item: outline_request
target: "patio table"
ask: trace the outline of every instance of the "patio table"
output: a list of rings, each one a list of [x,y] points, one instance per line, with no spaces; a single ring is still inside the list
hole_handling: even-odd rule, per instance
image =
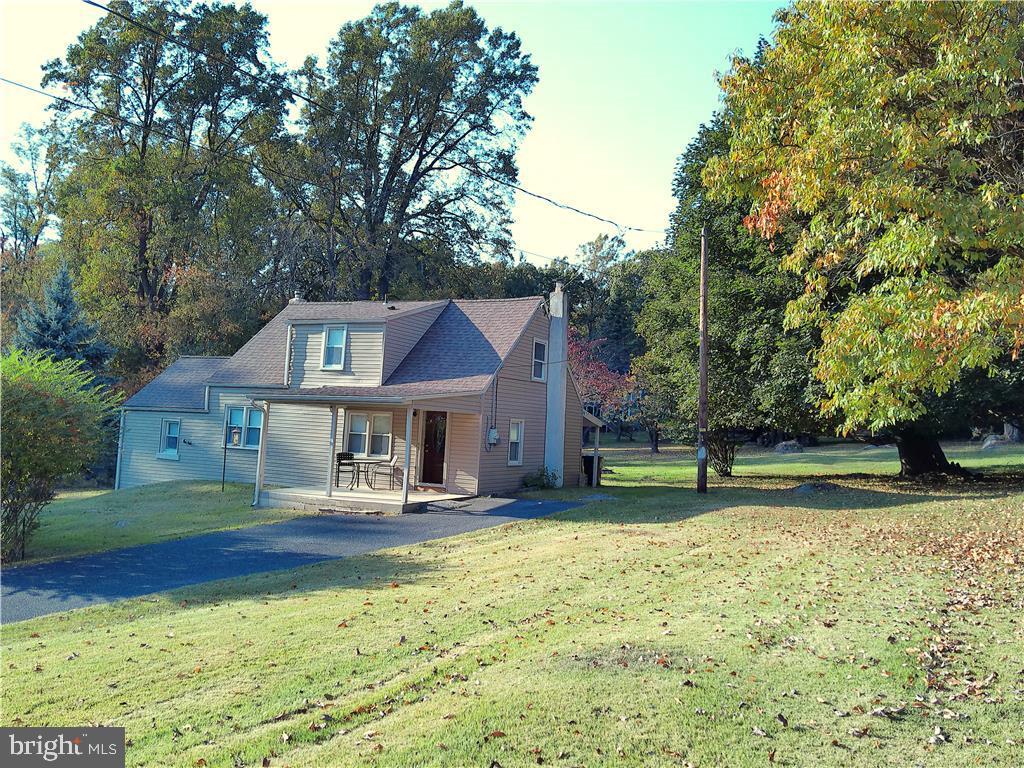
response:
[[[387,461],[377,458],[362,458],[356,457],[354,461],[356,465],[356,487],[359,487],[359,475],[361,470],[367,486],[373,491],[373,486],[371,480],[371,469]]]

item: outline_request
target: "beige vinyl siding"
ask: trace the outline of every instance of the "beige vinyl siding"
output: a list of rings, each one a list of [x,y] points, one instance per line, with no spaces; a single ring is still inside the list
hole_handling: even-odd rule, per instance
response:
[[[523,477],[540,469],[544,464],[544,442],[546,410],[546,383],[531,380],[534,338],[548,339],[548,317],[538,311],[507,358],[494,383],[483,396],[480,430],[480,456],[479,493],[484,494],[512,492],[521,487]],[[523,462],[521,466],[508,466],[507,462],[510,419],[523,419],[524,426]],[[486,451],[486,438],[497,385],[495,423],[500,439],[499,443]]]
[[[386,381],[437,318],[445,307],[446,303],[439,303],[437,307],[432,307],[425,310],[401,317],[387,320],[384,341],[382,381]]]
[[[220,480],[223,457],[224,408],[229,405],[245,406],[248,401],[239,389],[211,388],[208,413],[172,411],[148,411],[126,410],[122,438],[121,469],[120,488],[126,488],[173,480]],[[255,449],[229,448],[227,452],[227,480],[233,482],[254,482],[257,453]],[[157,457],[161,434],[161,424],[164,419],[180,420],[178,460]]]
[[[478,489],[480,416],[453,412],[449,414],[447,456],[447,479],[446,488],[451,493],[476,494]]]
[[[292,372],[292,386],[308,388],[326,386],[377,386],[381,384],[381,371],[383,351],[384,324],[362,324],[348,323],[347,328],[344,368],[337,370],[321,370],[324,326],[320,325],[294,325]]]
[[[481,413],[481,397],[477,395],[469,396],[425,399],[416,401],[415,406],[418,409],[437,411],[447,411],[472,414]]]
[[[271,405],[264,479],[266,485],[279,487],[326,488],[328,473],[333,471],[329,442],[330,434],[330,408],[325,405],[301,405],[276,403]],[[346,412],[365,414],[371,417],[376,414],[389,413],[392,417],[392,454],[398,456],[400,464],[404,458],[406,409],[402,408],[394,409],[352,407]],[[339,408],[336,436],[335,452],[345,451],[345,408]],[[411,464],[415,469],[417,460],[417,419],[414,419]]]
[[[572,378],[567,371],[566,404],[564,442],[564,464],[563,487],[575,487],[580,485],[581,471],[583,416],[583,406]]]
[[[330,426],[330,407],[325,405],[299,405],[280,403],[271,403],[264,469],[264,485],[271,486],[311,488],[325,488],[330,458],[329,444]],[[338,440],[340,445],[343,421],[339,415]]]

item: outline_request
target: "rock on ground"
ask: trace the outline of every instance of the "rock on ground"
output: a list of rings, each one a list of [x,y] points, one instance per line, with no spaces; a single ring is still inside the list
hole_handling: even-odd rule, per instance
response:
[[[779,442],[774,448],[774,452],[778,454],[800,453],[804,450],[798,441],[794,440]]]

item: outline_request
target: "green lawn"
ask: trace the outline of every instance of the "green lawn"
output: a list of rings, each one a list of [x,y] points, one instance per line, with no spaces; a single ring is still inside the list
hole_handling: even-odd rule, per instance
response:
[[[219,483],[194,483],[170,482],[119,491],[102,490],[64,492],[40,513],[40,527],[29,540],[26,562],[74,555],[177,538],[207,532],[282,520],[300,514],[291,510],[251,508],[252,485],[230,484],[221,492]]]
[[[1024,626],[1021,619],[1024,554],[1024,486],[992,481],[950,488],[917,486],[878,478],[832,479],[835,487],[797,492],[797,477],[743,477],[714,483],[707,497],[689,489],[691,457],[670,455],[648,466],[623,452],[604,491],[615,499],[593,502],[562,515],[364,556],[24,622],[3,628],[3,725],[97,722],[127,727],[129,765],[160,766],[685,766],[1019,766],[1024,752]],[[738,471],[827,474],[869,468],[854,449],[826,449],[822,458],[743,456]],[[1022,468],[1020,452],[1002,455],[1003,462]]]

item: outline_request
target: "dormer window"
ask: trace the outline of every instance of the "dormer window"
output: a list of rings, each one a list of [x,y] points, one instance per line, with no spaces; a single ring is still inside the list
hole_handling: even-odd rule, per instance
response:
[[[546,380],[547,352],[547,342],[535,338],[533,346],[532,380],[542,382]]]
[[[345,351],[347,332],[347,326],[341,325],[339,326],[325,326],[324,331],[324,339],[322,361],[322,368],[329,370],[340,370],[344,368],[345,362]]]

